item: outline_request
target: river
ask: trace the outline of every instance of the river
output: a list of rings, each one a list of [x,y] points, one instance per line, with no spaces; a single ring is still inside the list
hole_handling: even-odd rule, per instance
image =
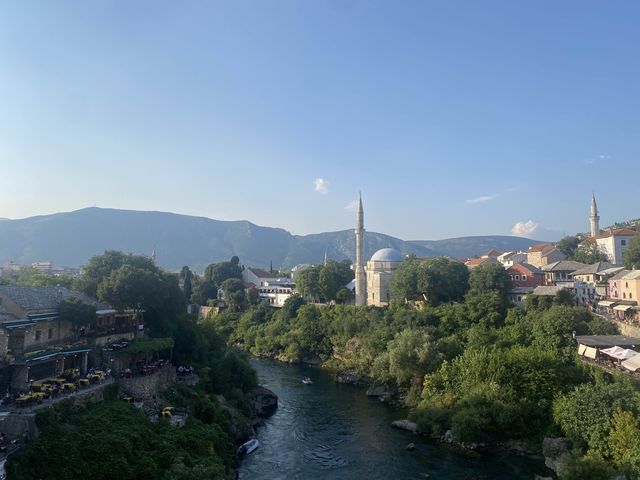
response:
[[[398,480],[427,478],[421,474],[427,473],[432,480],[501,480],[533,479],[536,474],[549,474],[541,461],[507,453],[496,455],[468,454],[426,438],[392,428],[390,422],[405,417],[403,411],[384,406],[377,399],[367,398],[362,388],[334,383],[331,372],[309,366],[285,364],[270,360],[252,359],[251,363],[257,371],[260,384],[275,392],[279,398],[279,410],[256,432],[261,446],[243,461],[239,470],[240,480],[314,480],[389,479]],[[314,381],[314,385],[305,385],[300,380],[309,375]],[[412,453],[404,448],[412,441],[417,448]]]

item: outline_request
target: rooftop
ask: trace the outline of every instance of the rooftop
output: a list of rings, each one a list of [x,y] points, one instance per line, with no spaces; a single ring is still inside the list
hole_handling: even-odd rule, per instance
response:
[[[403,255],[397,249],[391,248],[384,248],[379,250],[374,253],[370,260],[372,261],[393,262],[402,262],[404,259]]]
[[[550,244],[538,244],[530,247],[529,247],[528,251],[531,252],[541,252],[545,250],[551,248],[555,248]]]
[[[96,300],[81,292],[71,290],[65,287],[22,286],[6,286],[0,286],[0,296],[6,296],[16,304],[27,314],[48,311],[56,311],[61,301],[70,298],[76,298],[86,303],[103,309],[110,308],[109,306]]]
[[[567,287],[563,286],[538,286],[532,291],[533,295],[544,296],[554,296]]]
[[[613,267],[612,263],[606,262],[601,261],[587,266],[575,271],[574,270],[574,275],[593,274],[599,273],[604,271]]]
[[[629,347],[640,346],[640,338],[636,337],[631,337],[620,335],[585,335],[583,336],[575,336],[576,340],[581,344],[593,347],[614,347],[612,346]]]
[[[576,271],[584,268],[587,266],[586,264],[569,260],[563,260],[549,264],[542,267],[542,270],[546,272],[563,271],[575,272]]]

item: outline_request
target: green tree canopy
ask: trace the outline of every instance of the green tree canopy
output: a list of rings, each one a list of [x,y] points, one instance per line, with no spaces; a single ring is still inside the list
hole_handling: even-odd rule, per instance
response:
[[[576,236],[566,236],[559,241],[556,245],[556,248],[566,255],[568,257],[572,257],[579,244],[581,240]]]
[[[405,260],[396,271],[392,280],[392,290],[397,297],[408,299],[426,299],[430,304],[435,305],[445,302],[458,301],[462,300],[468,288],[469,271],[463,264],[444,257],[435,257],[425,261],[412,258]]]
[[[628,269],[640,268],[640,234],[630,239],[628,248],[623,254],[623,258],[622,258],[624,266]]]
[[[88,304],[77,298],[71,297],[62,300],[59,305],[59,311],[61,319],[69,321],[75,326],[83,326],[90,325],[96,318],[96,309],[94,305]]]
[[[474,293],[488,293],[493,291],[497,292],[504,298],[511,288],[511,280],[508,274],[502,265],[496,262],[493,262],[478,266],[471,270],[469,278],[469,284],[470,290]]]
[[[224,294],[224,299],[228,306],[233,311],[240,311],[246,304],[246,300],[245,287],[243,282],[236,278],[228,278],[222,283],[222,287]]]
[[[238,257],[232,257],[232,261],[221,262],[208,265],[205,269],[204,274],[204,279],[211,282],[217,286],[221,286],[224,281],[231,278],[240,279],[242,278],[242,270],[240,266]]]
[[[587,242],[579,246],[575,251],[572,257],[572,260],[583,263],[587,264],[591,264],[602,261],[608,261],[608,258],[606,254],[600,250],[597,244],[593,242]]]

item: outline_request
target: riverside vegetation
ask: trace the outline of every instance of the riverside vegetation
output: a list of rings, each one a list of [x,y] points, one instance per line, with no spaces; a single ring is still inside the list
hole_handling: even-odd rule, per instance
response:
[[[633,377],[605,371],[582,362],[578,357],[573,334],[612,334],[617,332],[612,324],[573,304],[570,296],[562,294],[552,298],[531,297],[523,309],[514,308],[506,299],[510,281],[504,270],[496,265],[477,267],[469,273],[463,265],[441,258],[423,262],[414,259],[404,262],[394,279],[393,289],[397,297],[408,301],[396,301],[386,308],[307,304],[300,296],[292,296],[282,309],[274,310],[264,303],[246,304],[243,311],[221,313],[210,320],[231,344],[239,344],[252,354],[293,362],[319,362],[330,367],[351,371],[368,378],[369,382],[398,390],[405,405],[412,407],[412,417],[424,433],[440,437],[449,430],[457,441],[493,445],[511,440],[524,440],[532,451],[540,451],[543,438],[565,436],[571,440],[572,449],[557,468],[562,479],[605,479],[616,473],[632,478],[640,478],[640,393]]]
[[[36,420],[40,434],[21,451],[9,457],[6,467],[9,479],[45,479],[84,478],[118,480],[148,479],[185,480],[208,478],[233,478],[236,442],[251,432],[251,394],[257,386],[256,374],[245,358],[245,354],[227,346],[226,342],[211,323],[200,323],[186,314],[186,300],[178,285],[178,277],[155,266],[148,258],[110,251],[91,259],[81,278],[67,284],[118,307],[145,310],[145,329],[153,338],[173,338],[173,359],[175,364],[192,365],[201,379],[196,387],[176,385],[161,394],[170,405],[188,407],[189,414],[185,427],[175,428],[162,421],[153,424],[141,411],[115,398],[116,391],[107,392],[104,402],[78,407],[65,402],[56,407],[39,411]],[[75,309],[76,322],[88,316],[77,315]]]

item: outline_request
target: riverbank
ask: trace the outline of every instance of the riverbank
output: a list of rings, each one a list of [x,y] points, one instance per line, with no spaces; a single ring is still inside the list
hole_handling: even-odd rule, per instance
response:
[[[374,398],[366,396],[366,387],[335,383],[334,372],[318,366],[284,363],[273,360],[252,358],[250,362],[257,372],[260,384],[277,393],[280,403],[275,414],[264,421],[264,425],[257,429],[257,437],[261,444],[260,448],[246,458],[238,469],[240,480],[267,480],[277,479],[334,480],[406,478],[425,478],[424,473],[436,480],[455,480],[469,478],[481,480],[532,480],[536,474],[548,475],[543,460],[512,455],[502,452],[483,454],[468,453],[425,437],[390,427],[392,421],[406,417],[406,410],[388,406]],[[313,385],[304,385],[300,380],[309,375],[314,381]],[[416,448],[412,451],[404,450],[412,442]]]

